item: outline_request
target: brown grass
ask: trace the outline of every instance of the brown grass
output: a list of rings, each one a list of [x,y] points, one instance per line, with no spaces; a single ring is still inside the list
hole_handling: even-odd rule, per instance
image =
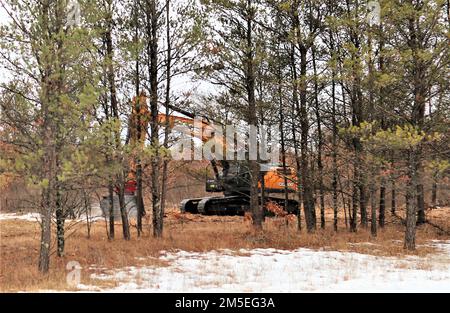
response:
[[[157,258],[162,250],[171,251],[179,249],[189,251],[206,251],[218,249],[239,249],[266,248],[291,249],[302,247],[331,250],[350,251],[374,255],[393,256],[401,256],[406,254],[402,244],[404,228],[399,220],[388,215],[386,228],[379,230],[377,238],[372,238],[368,230],[361,229],[356,233],[348,233],[341,217],[339,221],[340,228],[337,234],[332,230],[332,212],[327,211],[327,229],[318,230],[313,234],[297,231],[297,221],[291,217],[287,226],[285,217],[267,219],[263,233],[253,233],[251,226],[251,221],[242,217],[229,217],[182,215],[174,211],[169,211],[165,221],[165,234],[163,239],[152,239],[148,219],[143,237],[138,238],[133,228],[132,240],[127,242],[121,239],[121,225],[116,226],[116,240],[110,242],[107,238],[104,221],[94,223],[90,240],[86,236],[86,227],[82,223],[74,227],[69,232],[74,232],[66,241],[66,254],[62,259],[52,255],[50,274],[43,276],[37,270],[37,265],[40,230],[38,223],[9,220],[0,222],[0,246],[1,250],[0,269],[0,291],[6,292],[25,291],[34,291],[46,289],[57,290],[69,290],[66,284],[66,264],[70,261],[78,261],[82,267],[82,283],[104,286],[114,286],[114,282],[106,281],[93,281],[89,278],[92,273],[120,267],[146,265],[162,266],[167,265]],[[428,224],[418,227],[417,239],[418,249],[412,254],[422,256],[433,252],[433,247],[422,246],[432,239],[448,240],[450,237]],[[445,229],[450,229],[450,208],[442,208],[428,212],[428,218]]]

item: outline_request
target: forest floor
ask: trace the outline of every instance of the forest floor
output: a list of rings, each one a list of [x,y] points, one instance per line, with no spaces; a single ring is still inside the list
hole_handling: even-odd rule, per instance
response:
[[[121,240],[121,224],[116,226],[116,240],[108,241],[105,221],[99,218],[92,225],[90,238],[87,237],[87,224],[82,221],[67,221],[66,256],[59,258],[52,254],[50,274],[43,276],[37,272],[40,232],[37,214],[20,215],[0,213],[0,292],[33,291],[88,291],[217,292],[264,292],[333,291],[450,291],[450,207],[427,210],[427,217],[433,225],[427,224],[417,227],[417,251],[408,254],[403,248],[404,226],[399,218],[387,214],[387,222],[384,229],[379,229],[377,238],[372,238],[369,231],[361,227],[356,234],[346,230],[343,216],[339,220],[339,230],[337,234],[332,230],[332,211],[326,211],[326,230],[319,229],[313,234],[307,234],[305,230],[298,232],[296,217],[266,219],[264,233],[255,234],[248,219],[241,217],[229,217],[182,215],[173,210],[168,212],[165,221],[165,234],[163,239],[153,239],[147,217],[143,236],[138,237],[134,226],[131,241]],[[77,261],[81,265],[80,284],[74,287],[69,286],[66,280],[71,271],[66,269],[68,262]],[[405,212],[399,211],[400,217]]]

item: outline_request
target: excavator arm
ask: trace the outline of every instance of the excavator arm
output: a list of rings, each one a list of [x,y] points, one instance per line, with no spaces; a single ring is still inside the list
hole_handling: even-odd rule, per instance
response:
[[[226,146],[223,140],[223,138],[215,137],[214,134],[215,133],[213,125],[204,119],[202,119],[201,124],[201,129],[185,130],[185,134],[190,135],[197,138],[201,138],[203,143],[207,142],[211,140],[215,140],[220,149],[224,150]],[[165,125],[169,127],[169,129],[173,129],[176,124],[182,124],[190,126],[196,126],[195,118],[188,118],[177,116],[172,115],[158,114],[158,120],[161,125]],[[218,163],[216,159],[212,159],[210,162],[212,166],[216,179],[219,179],[219,174]],[[221,161],[223,167],[227,167],[227,161]],[[186,114],[187,112],[182,110],[178,111],[179,113]]]
[[[147,102],[147,98],[144,92],[142,92],[138,100],[135,96],[131,102],[132,112],[129,119],[127,143],[133,146],[138,145],[144,148],[149,123],[151,119],[151,113],[148,108]],[[157,115],[158,123],[162,126],[166,126],[172,130],[177,125],[182,124],[190,126],[196,126],[195,115],[189,112],[170,105],[169,108],[188,117],[184,117],[172,115],[160,114]],[[187,134],[197,138],[201,138],[202,142],[206,142],[214,138],[218,140],[219,145],[222,149],[225,147],[222,139],[216,138],[214,136],[214,127],[206,118],[202,118],[201,125],[201,129],[192,129]],[[126,193],[133,194],[136,190],[136,163],[134,159],[130,160],[130,169],[127,177],[127,181],[125,189]],[[210,161],[217,180],[219,177],[219,171],[216,159],[214,159]]]

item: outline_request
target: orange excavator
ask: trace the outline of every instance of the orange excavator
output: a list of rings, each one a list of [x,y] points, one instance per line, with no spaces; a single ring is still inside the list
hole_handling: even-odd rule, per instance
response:
[[[180,208],[183,213],[187,212],[195,214],[216,215],[242,215],[249,210],[250,180],[250,172],[246,161],[226,160],[217,160],[213,157],[210,161],[215,177],[206,179],[206,192],[213,193],[220,193],[224,195],[200,198],[186,199],[181,202]],[[266,204],[272,202],[284,207],[287,212],[294,214],[298,213],[298,203],[296,185],[297,176],[293,168],[287,167],[277,164],[260,163],[260,170],[259,194],[260,202]],[[216,127],[207,117],[203,117],[200,124],[195,122],[196,115],[170,105],[170,109],[188,117],[159,114],[158,121],[163,126],[167,126],[172,130],[177,125],[186,125],[190,135],[200,139],[205,143],[213,140],[217,149],[226,149],[226,143],[222,138],[214,136]],[[136,109],[136,105],[133,106],[133,111],[130,121],[130,129],[140,124],[140,132],[130,131],[130,136],[144,144],[150,114],[147,107],[145,95],[141,95],[139,113]],[[132,164],[129,179],[130,192],[136,190],[135,177]]]

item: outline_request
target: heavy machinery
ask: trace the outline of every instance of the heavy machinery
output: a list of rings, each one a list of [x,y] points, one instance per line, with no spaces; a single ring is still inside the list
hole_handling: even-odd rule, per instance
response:
[[[210,215],[242,215],[249,210],[250,184],[250,173],[247,161],[219,160],[212,158],[210,162],[213,172],[213,177],[206,179],[206,192],[215,194],[222,193],[222,195],[213,195],[209,197],[188,199],[183,200],[180,206],[181,212]],[[298,210],[297,192],[295,183],[297,176],[294,169],[277,164],[260,163],[259,194],[260,203],[265,207],[269,203],[278,204],[290,213],[296,214]],[[172,129],[179,124],[189,125],[188,134],[201,140],[205,143],[213,139],[220,149],[225,149],[226,145],[223,138],[215,137],[215,125],[206,117],[202,117],[200,125],[195,123],[196,114],[171,106],[169,108],[187,117],[159,114],[157,119],[161,125],[165,125]],[[150,114],[147,108],[145,95],[141,95],[139,113],[134,105],[130,121],[130,133],[133,141],[144,142]],[[132,163],[127,185],[127,191],[133,193],[136,189],[134,166]]]
[[[218,178],[207,179],[206,184],[206,191],[213,193],[222,192],[224,196],[214,196],[202,198],[186,199],[181,202],[181,212],[198,213],[206,215],[242,215],[249,210],[250,184],[249,169],[245,161],[233,161],[227,167],[229,168],[221,171]],[[267,203],[274,203],[285,208],[288,213],[293,214],[298,214],[298,202],[296,195],[295,185],[293,181],[294,175],[289,168],[285,171],[282,166],[278,164],[260,164],[261,170],[261,176],[259,184],[259,194],[260,204],[264,205],[267,214],[271,214],[267,207]],[[285,188],[285,177],[287,177],[288,182]]]
[[[187,213],[210,215],[242,215],[249,210],[250,184],[250,173],[247,161],[227,160],[217,160],[213,157],[210,162],[214,174],[212,178],[206,178],[206,192],[211,193],[222,193],[223,195],[200,198],[186,199],[181,202],[180,209],[182,213],[189,212]],[[280,164],[260,163],[259,194],[260,203],[266,208],[268,203],[274,203],[284,207],[287,212],[295,214],[298,213],[298,203],[296,186],[295,182],[297,178],[295,171],[289,167],[284,167]],[[194,129],[189,133],[197,138],[201,138],[204,143],[213,140],[216,145],[216,149],[222,149],[223,152],[226,147],[226,143],[223,138],[215,137],[215,125],[207,118],[203,116],[200,129]],[[191,126],[195,124],[195,115],[186,111],[172,107],[170,108],[188,117],[169,116],[168,122],[165,115],[160,117],[159,120],[168,124],[172,127],[177,123],[187,124]],[[266,213],[271,214],[267,209]]]

